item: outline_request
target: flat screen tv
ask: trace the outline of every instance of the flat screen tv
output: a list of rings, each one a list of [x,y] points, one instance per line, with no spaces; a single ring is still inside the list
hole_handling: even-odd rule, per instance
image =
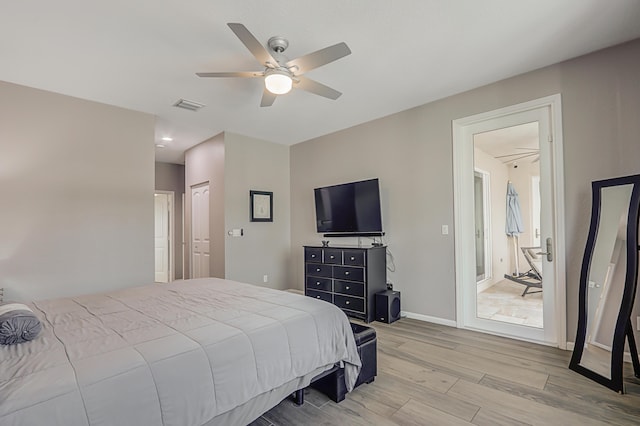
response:
[[[319,188],[314,189],[315,201],[317,233],[352,235],[383,235],[380,201],[379,183],[378,179],[366,180]]]

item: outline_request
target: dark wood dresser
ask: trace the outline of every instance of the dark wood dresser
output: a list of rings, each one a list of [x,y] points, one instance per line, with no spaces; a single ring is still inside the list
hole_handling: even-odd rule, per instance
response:
[[[305,295],[330,302],[342,309],[348,316],[361,319],[368,323],[375,319],[375,294],[386,289],[386,246],[368,247],[358,247],[338,246],[334,247],[304,246],[305,260]]]

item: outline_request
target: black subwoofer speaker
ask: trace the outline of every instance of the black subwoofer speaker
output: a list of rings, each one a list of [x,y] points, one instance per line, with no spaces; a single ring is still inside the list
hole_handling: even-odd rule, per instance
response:
[[[400,292],[398,291],[387,290],[375,294],[375,304],[376,312],[375,319],[380,322],[391,323],[399,319],[400,319],[401,306],[400,301]]]

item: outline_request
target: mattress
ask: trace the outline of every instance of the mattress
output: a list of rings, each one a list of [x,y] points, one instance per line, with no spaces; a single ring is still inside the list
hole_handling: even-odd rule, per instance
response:
[[[214,278],[206,278],[143,286],[107,293],[29,303],[44,325],[41,334],[32,342],[0,347],[0,425],[146,425],[188,425],[247,424],[276,404],[292,391],[307,386],[312,377],[337,363],[344,365],[347,388],[352,389],[361,366],[350,325],[344,313],[332,304],[295,294]]]

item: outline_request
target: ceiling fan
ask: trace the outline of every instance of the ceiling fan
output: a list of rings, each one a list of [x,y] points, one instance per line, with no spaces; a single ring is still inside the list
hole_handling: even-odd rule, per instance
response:
[[[342,93],[325,85],[303,76],[306,72],[327,64],[350,54],[350,49],[344,42],[336,44],[292,60],[288,59],[283,53],[289,45],[288,41],[282,37],[271,37],[268,42],[269,51],[255,38],[243,24],[237,23],[227,23],[229,27],[259,62],[265,66],[264,71],[248,72],[205,72],[195,73],[200,77],[234,77],[249,78],[264,77],[265,85],[260,106],[264,107],[271,106],[278,95],[289,93],[292,87],[299,89],[334,100],[338,98]]]

